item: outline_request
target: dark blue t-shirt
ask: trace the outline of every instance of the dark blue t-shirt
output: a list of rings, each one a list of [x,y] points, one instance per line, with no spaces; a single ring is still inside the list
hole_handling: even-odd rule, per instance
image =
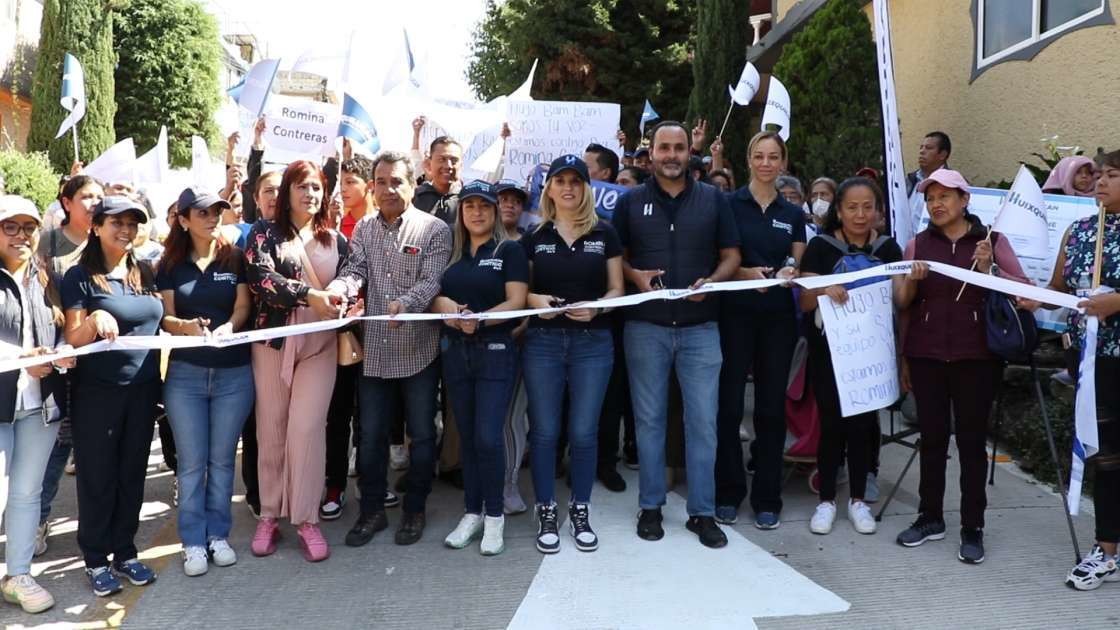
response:
[[[608,289],[609,283],[607,261],[622,255],[622,246],[616,231],[607,221],[599,220],[590,232],[568,245],[551,221],[527,233],[520,242],[533,265],[532,293],[560,298],[569,304],[601,299]],[[531,318],[530,327],[588,328],[597,329],[611,327],[610,317],[597,316],[589,322],[578,322],[561,314],[551,319]]]
[[[193,261],[186,260],[170,269],[160,269],[156,279],[159,291],[173,291],[176,316],[183,319],[202,317],[210,320],[209,329],[213,330],[228,322],[233,312],[236,301],[238,285],[247,283],[244,267],[240,262],[242,254],[236,250],[234,270],[223,268],[215,261],[210,263],[204,273]],[[250,348],[247,343],[226,348],[186,348],[171,350],[170,359],[208,368],[224,368],[248,365],[250,361]]]
[[[111,293],[107,293],[92,283],[88,272],[78,264],[67,271],[62,284],[61,295],[64,309],[85,309],[88,314],[101,309],[115,318],[121,336],[148,336],[157,334],[163,314],[162,302],[157,295],[136,293],[120,279],[108,278]],[[154,350],[114,350],[79,357],[75,376],[79,384],[98,383],[113,385],[139,384],[159,380],[159,352]]]
[[[461,258],[445,270],[441,280],[441,295],[468,306],[469,310],[476,313],[487,311],[506,300],[505,284],[509,282],[522,282],[528,284],[529,278],[528,263],[523,249],[515,241],[505,241],[495,250],[495,242],[491,241],[479,247],[473,257],[467,245]],[[506,319],[479,328],[475,334],[501,332],[507,332],[517,326],[519,319]],[[447,334],[454,336],[463,334],[449,327],[444,327]]]
[[[740,246],[742,259],[741,267],[771,267],[775,273],[784,266],[786,261],[792,254],[793,243],[806,243],[805,216],[803,209],[787,201],[779,194],[764,212],[750,191],[749,187],[745,186],[727,195],[741,242]],[[775,287],[765,292],[751,291],[725,292],[721,305],[724,309],[755,308],[769,311],[788,310],[791,317],[795,316],[791,288]]]

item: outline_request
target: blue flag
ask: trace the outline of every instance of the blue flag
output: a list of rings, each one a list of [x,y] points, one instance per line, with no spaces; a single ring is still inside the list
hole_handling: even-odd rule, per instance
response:
[[[73,127],[83,118],[86,111],[86,99],[84,73],[80,63],[72,54],[66,53],[64,57],[60,104],[69,114],[62,123],[55,138],[60,137]]]
[[[647,122],[654,120],[660,119],[660,117],[654,109],[648,99],[646,99],[639,126],[640,135],[644,136],[644,127]]]
[[[380,143],[377,131],[370,115],[364,107],[349,93],[345,93],[338,133],[338,135],[349,139],[371,155],[375,154],[380,148]]]

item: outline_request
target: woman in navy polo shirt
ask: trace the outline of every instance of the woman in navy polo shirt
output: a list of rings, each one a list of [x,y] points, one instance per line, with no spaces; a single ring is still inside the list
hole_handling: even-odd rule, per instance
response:
[[[84,557],[87,575],[96,596],[107,596],[122,589],[116,574],[124,575],[135,586],[154,582],[157,574],[138,560],[134,541],[143,499],[145,475],[160,391],[158,352],[151,350],[114,350],[81,357],[74,375],[71,403],[75,462],[80,472],[76,480],[79,509],[78,543]],[[65,314],[65,341],[77,348],[101,339],[113,340],[120,336],[157,334],[163,311],[150,265],[135,259],[131,249],[139,227],[148,221],[142,205],[125,196],[106,196],[94,207],[91,232],[77,265],[66,271],[61,291]],[[111,571],[108,555],[114,556]]]
[[[568,414],[572,491],[569,507],[569,522],[576,547],[582,551],[595,551],[599,542],[589,523],[589,500],[596,471],[598,420],[612,369],[614,350],[610,328],[611,322],[600,309],[576,308],[560,313],[532,317],[523,350],[523,370],[529,401],[531,463],[538,521],[537,549],[544,553],[556,553],[560,549],[554,488],[556,452],[565,395],[571,401]],[[530,308],[545,308],[562,304],[569,305],[623,295],[622,248],[615,228],[597,218],[587,167],[577,156],[561,156],[552,163],[541,195],[541,225],[521,239],[531,264],[532,280],[528,302]]]
[[[446,319],[441,351],[443,377],[459,434],[464,486],[465,513],[456,528],[445,539],[446,546],[462,549],[482,532],[481,555],[495,555],[503,551],[503,495],[505,472],[503,430],[507,411],[517,379],[518,364],[517,349],[511,334],[519,320]],[[509,239],[498,215],[497,202],[492,185],[476,179],[460,191],[452,255],[441,281],[441,292],[432,304],[432,311],[450,315],[518,310],[524,308],[528,287],[528,265],[523,248]]]
[[[164,390],[165,405],[177,448],[179,489],[178,529],[183,546],[184,571],[189,577],[206,573],[210,556],[217,566],[231,566],[238,559],[227,541],[232,523],[230,507],[237,441],[254,399],[254,392],[249,345],[242,344],[225,348],[185,348],[171,351]],[[200,336],[230,334],[242,328],[248,319],[251,305],[242,252],[224,238],[219,219],[229,203],[216,196],[188,187],[179,197],[175,229],[168,235],[156,280],[164,301],[163,329],[173,335]]]
[[[738,508],[748,493],[739,431],[744,411],[744,391],[748,374],[753,373],[755,442],[751,444],[754,466],[750,500],[758,529],[774,529],[780,524],[783,453],[786,430],[784,406],[787,378],[798,335],[795,306],[791,288],[777,287],[764,291],[730,292],[721,298],[720,334],[723,358],[717,420],[718,442],[716,464],[716,520],[727,525],[736,522]],[[777,132],[761,132],[751,140],[748,151],[750,182],[728,196],[741,239],[742,266],[735,279],[792,278],[806,244],[804,211],[781,196],[775,183],[786,163],[787,147]]]

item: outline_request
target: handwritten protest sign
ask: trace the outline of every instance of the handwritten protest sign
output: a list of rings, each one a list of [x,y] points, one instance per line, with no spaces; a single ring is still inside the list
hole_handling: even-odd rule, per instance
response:
[[[539,164],[551,162],[554,158],[566,154],[582,156],[588,144],[595,143],[614,149],[618,146],[616,135],[619,128],[620,106],[616,104],[598,103],[542,101],[509,101],[507,119],[511,132],[507,147],[504,178],[526,182],[534,167]]]
[[[849,298],[844,304],[837,304],[825,295],[818,296],[818,305],[832,359],[842,416],[847,417],[888,407],[899,398],[899,390],[895,346],[891,281],[888,280],[847,290]]]

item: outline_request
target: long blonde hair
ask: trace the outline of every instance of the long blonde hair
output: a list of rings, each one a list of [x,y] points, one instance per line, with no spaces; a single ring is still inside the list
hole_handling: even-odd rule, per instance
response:
[[[589,183],[584,182],[582,201],[577,209],[574,224],[577,234],[576,239],[584,236],[591,232],[600,220],[595,210],[593,190]],[[555,222],[557,214],[557,208],[549,193],[553,179],[549,178],[542,189],[540,200],[540,215],[542,220],[538,228],[550,222]]]
[[[456,220],[453,232],[453,248],[448,268],[462,259],[464,248],[470,245],[470,235],[465,226],[463,217],[464,211],[461,202],[456,215]],[[492,231],[492,238],[495,243],[495,253],[503,242],[509,239],[509,235],[501,220],[497,205],[486,201],[484,202],[493,209],[494,217],[494,225]]]

